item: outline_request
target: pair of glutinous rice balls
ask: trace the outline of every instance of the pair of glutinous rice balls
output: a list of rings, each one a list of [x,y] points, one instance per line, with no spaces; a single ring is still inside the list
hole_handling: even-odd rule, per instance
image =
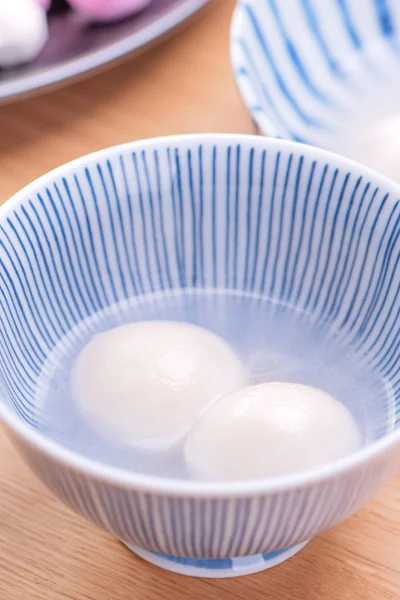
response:
[[[228,481],[275,476],[303,470],[341,457],[357,449],[361,442],[360,434],[349,410],[340,402],[321,390],[299,384],[276,382],[251,385],[251,377],[240,359],[225,341],[210,331],[190,324],[165,321],[146,321],[120,326],[95,336],[78,356],[72,371],[72,393],[81,414],[107,437],[121,444],[128,444],[149,452],[165,451],[180,443],[184,443],[184,455],[190,473],[197,479]]]

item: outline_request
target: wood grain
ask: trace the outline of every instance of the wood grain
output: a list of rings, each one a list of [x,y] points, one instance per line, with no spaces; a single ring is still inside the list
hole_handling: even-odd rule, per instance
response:
[[[0,600],[222,600],[355,600],[397,599],[400,595],[400,478],[384,489],[370,505],[346,522],[313,542],[295,558],[267,572],[242,579],[212,581],[185,578],[161,571],[137,558],[118,542],[72,514],[37,482],[14,451],[4,433],[0,430]],[[103,147],[135,139],[174,133],[203,132],[253,132],[253,127],[241,102],[231,73],[228,49],[229,23],[235,0],[216,0],[203,17],[167,43],[143,56],[95,77],[49,94],[0,108],[0,202],[39,175],[71,159]]]

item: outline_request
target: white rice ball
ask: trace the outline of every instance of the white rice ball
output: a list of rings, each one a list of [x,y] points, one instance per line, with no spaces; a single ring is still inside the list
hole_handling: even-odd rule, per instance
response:
[[[174,444],[188,432],[203,409],[218,397],[228,394],[248,383],[247,372],[240,360],[226,342],[212,332],[186,323],[149,321],[134,323],[118,327],[96,336],[80,353],[72,370],[72,384],[73,394],[80,411],[99,431],[118,440],[143,448],[164,449]]]
[[[356,136],[354,158],[361,162],[400,183],[400,114],[395,113],[366,125]]]
[[[361,443],[361,436],[350,411],[340,402],[323,391],[306,385],[280,382],[270,382],[243,388],[217,401],[204,413],[186,441],[185,456],[188,468],[194,477],[205,480],[226,481],[247,480],[284,475],[309,469],[343,457],[358,449]]]
[[[31,61],[37,56],[42,49],[48,38],[47,16],[45,10],[33,0],[11,0],[9,1],[0,1],[0,67],[9,67]]]

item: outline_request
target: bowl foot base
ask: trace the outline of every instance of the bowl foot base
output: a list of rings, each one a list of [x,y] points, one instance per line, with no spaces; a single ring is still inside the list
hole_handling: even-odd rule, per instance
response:
[[[194,577],[215,578],[226,578],[235,577],[253,574],[275,566],[289,559],[301,550],[308,542],[304,542],[293,547],[274,552],[252,556],[227,559],[207,559],[185,558],[176,557],[157,553],[149,551],[127,543],[125,545],[133,552],[145,560],[161,568],[180,574]]]

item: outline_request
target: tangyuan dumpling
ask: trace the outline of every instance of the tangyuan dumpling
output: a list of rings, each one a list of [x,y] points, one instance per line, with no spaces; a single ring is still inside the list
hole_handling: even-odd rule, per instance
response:
[[[400,114],[392,114],[381,120],[373,120],[356,135],[355,140],[356,149],[354,158],[400,183]]]
[[[140,11],[150,4],[152,0],[68,0],[69,4],[78,12],[93,20],[100,21],[113,21],[121,19]]]
[[[350,412],[343,404],[323,391],[306,385],[280,382],[271,382],[247,387],[218,400],[204,413],[186,441],[185,452],[186,463],[192,475],[199,479],[219,481],[232,481],[273,477],[306,470],[343,457],[359,448],[361,441],[360,433]]]
[[[31,61],[39,54],[46,42],[48,37],[47,16],[45,10],[33,0],[11,0],[6,2],[0,2],[0,67],[10,67]]]
[[[110,437],[143,448],[166,449],[180,439],[188,432],[203,409],[218,397],[231,393],[248,383],[246,369],[229,345],[214,333],[193,325],[178,322],[148,321],[120,326],[98,335],[81,351],[73,368],[72,377],[73,394],[80,412],[99,430]]]

